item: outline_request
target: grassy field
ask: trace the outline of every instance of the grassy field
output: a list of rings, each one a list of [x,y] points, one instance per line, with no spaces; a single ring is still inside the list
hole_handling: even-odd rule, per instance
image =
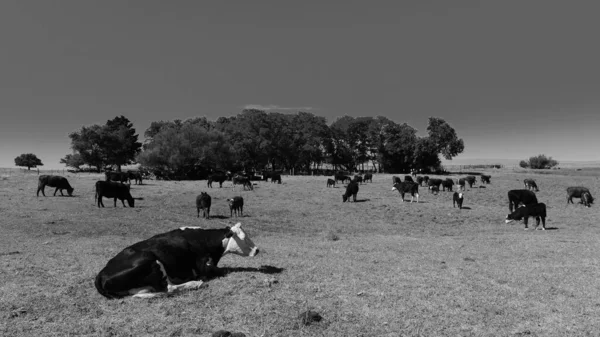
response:
[[[232,191],[230,181],[221,188],[206,189],[206,181],[149,181],[143,186],[132,185],[132,196],[145,198],[133,208],[112,207],[112,200],[105,199],[105,209],[95,207],[93,185],[102,176],[66,174],[75,189],[73,197],[52,197],[53,188],[46,188],[46,197],[36,197],[37,174],[3,175],[0,182],[0,335],[7,336],[210,336],[213,331],[223,329],[252,336],[595,336],[600,330],[600,253],[599,206],[566,205],[566,186],[585,185],[597,196],[600,189],[599,170],[560,170],[546,173],[508,170],[482,172],[492,175],[492,184],[467,190],[463,211],[452,207],[452,193],[442,192],[435,197],[423,189],[419,203],[402,202],[397,192],[391,190],[391,175],[375,175],[373,183],[361,184],[357,203],[342,203],[343,187],[326,188],[326,177],[283,176],[283,185],[258,182],[254,191]],[[182,226],[224,227],[239,221],[262,251],[257,257],[226,256],[219,264],[230,272],[224,277],[210,280],[206,288],[160,299],[146,300],[134,299],[108,300],[97,293],[92,280],[107,261],[125,247],[150,236]],[[508,211],[507,190],[522,188],[523,178],[535,178],[539,186],[538,199],[548,205],[547,231],[524,231],[521,223],[504,224]],[[212,195],[212,220],[197,219],[194,199],[203,190]],[[239,194],[245,198],[244,217],[231,219],[225,199]],[[309,309],[323,316],[322,322],[306,326],[299,323],[298,315]]]

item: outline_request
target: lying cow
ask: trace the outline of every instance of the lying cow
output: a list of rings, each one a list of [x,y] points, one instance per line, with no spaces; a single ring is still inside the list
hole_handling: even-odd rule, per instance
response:
[[[442,191],[452,191],[452,188],[454,184],[453,180],[449,178],[446,179],[441,182],[442,187]]]
[[[590,195],[585,198],[588,198],[587,206],[593,202],[593,199],[590,192],[588,188],[580,186],[576,186],[578,187],[568,187],[567,190],[567,204],[569,203],[573,203],[572,197],[578,198],[582,198],[581,199],[580,203],[583,203],[584,195],[588,194]]]
[[[211,197],[205,192],[201,192],[201,194],[197,196],[196,201],[197,212],[197,216],[199,219],[200,211],[201,209],[203,212],[203,218],[209,219],[210,217]]]
[[[477,180],[475,176],[470,175],[465,177],[465,180],[469,185],[471,189],[473,185],[474,184],[478,181]]]
[[[366,183],[368,181],[372,183],[372,181],[373,175],[370,173],[366,173],[363,178],[363,182]]]
[[[536,182],[532,179],[525,179],[524,182],[525,189],[526,188],[530,190],[534,190],[537,192],[539,192],[538,186],[537,186]]]
[[[327,187],[335,187],[336,181],[333,179],[329,179],[331,178],[327,179]]]
[[[212,184],[213,182],[217,182],[219,183],[219,187],[222,188],[222,185],[225,180],[227,180],[227,176],[225,174],[221,173],[214,173],[209,176],[207,182],[207,187],[208,187],[212,188]]]
[[[412,203],[415,196],[416,196],[416,201],[418,204],[419,196],[418,189],[419,185],[416,183],[408,181],[403,182],[399,183],[393,185],[392,191],[397,190],[400,194],[403,201],[404,201],[404,197],[406,193],[410,193],[411,195],[411,200],[410,202]]]
[[[515,220],[520,221],[522,218],[526,231],[528,228],[528,217],[535,217],[536,221],[536,229],[538,228],[541,218],[542,224],[542,230],[546,229],[545,225],[546,213],[546,205],[543,203],[536,203],[534,204],[526,205],[522,207],[518,207],[515,211],[507,215],[505,222],[509,223]]]
[[[228,203],[230,210],[230,217],[232,217],[235,213],[236,217],[241,216],[243,216],[243,208],[244,202],[243,197],[239,196],[235,196],[235,197],[226,200]]]
[[[528,205],[537,204],[538,202],[537,198],[534,192],[528,190],[523,189],[519,190],[511,190],[507,193],[509,201],[509,210],[512,214],[513,210],[519,208],[519,204]]]
[[[453,197],[453,207],[456,207],[457,204],[460,210],[462,207],[464,199],[464,193],[454,192]]]
[[[491,176],[489,175],[481,175],[481,182],[485,184],[490,184]]]
[[[353,181],[351,181],[346,188],[346,192],[343,195],[343,202],[345,202],[349,200],[350,196],[354,197],[353,198],[353,201],[356,202],[357,194],[359,190],[359,186],[357,182]]]
[[[197,227],[185,227],[161,234],[156,235],[150,238],[127,247],[108,262],[95,278],[95,286],[100,294],[110,299],[124,297],[130,295],[137,298],[152,298],[184,290],[198,289],[207,278],[224,273],[216,266],[221,258],[227,254],[235,254],[243,256],[256,256],[259,252],[258,248],[241,228],[241,222],[234,226],[221,229],[201,229]]]
[[[66,190],[69,196],[71,196],[74,190],[71,186],[66,178],[61,176],[45,175],[41,175],[38,179],[38,187],[36,195],[39,197],[40,190],[45,198],[45,186],[55,187],[54,197],[58,191],[60,190],[60,195],[64,197],[63,190]]]
[[[117,199],[121,200],[124,208],[126,207],[124,201],[127,200],[130,207],[134,207],[134,199],[131,195],[129,186],[121,183],[108,181],[97,181],[95,185],[96,192],[95,195],[95,202],[97,199],[97,207],[104,207],[102,199],[104,197],[110,198],[114,198],[114,207],[116,207]]]

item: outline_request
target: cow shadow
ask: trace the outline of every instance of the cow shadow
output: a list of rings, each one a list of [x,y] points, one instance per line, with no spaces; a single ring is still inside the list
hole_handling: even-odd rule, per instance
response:
[[[229,217],[222,215],[213,215],[209,217],[211,218],[209,219],[229,219]]]
[[[279,274],[285,270],[285,268],[281,268],[273,266],[267,265],[263,265],[258,268],[254,267],[229,267],[219,268],[217,272],[213,275],[207,279],[212,279],[220,277],[224,277],[230,273],[243,272],[258,273],[270,275],[275,274]]]
[[[468,207],[463,206],[462,209],[463,210],[472,210],[470,209],[472,208]]]
[[[556,227],[546,227],[546,230],[557,230],[560,228]]]
[[[370,201],[370,199],[356,199],[358,200],[352,202],[360,203]]]

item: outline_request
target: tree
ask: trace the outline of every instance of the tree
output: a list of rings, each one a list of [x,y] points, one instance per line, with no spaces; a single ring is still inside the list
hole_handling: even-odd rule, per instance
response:
[[[464,151],[464,144],[463,140],[458,138],[455,130],[447,122],[440,118],[430,117],[427,129],[428,133],[428,136],[432,146],[436,153],[441,153],[445,159],[450,160],[457,155]]]
[[[74,153],[72,154],[68,154],[63,158],[60,159],[60,163],[64,164],[68,167],[71,167],[76,169],[79,170],[81,166],[83,166],[85,163],[82,157],[79,153]]]
[[[541,153],[540,155],[530,157],[527,161],[523,160],[520,162],[520,166],[524,168],[541,169],[549,169],[559,164],[558,162],[551,157],[547,157]]]
[[[34,154],[30,153],[26,153],[28,154],[22,154],[19,156],[15,158],[15,165],[18,166],[23,167],[27,167],[29,171],[32,167],[35,168],[38,166],[43,166],[43,164],[39,158]]]

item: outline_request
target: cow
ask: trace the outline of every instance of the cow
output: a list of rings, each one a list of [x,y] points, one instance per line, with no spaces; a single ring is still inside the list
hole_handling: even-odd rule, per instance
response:
[[[336,181],[333,179],[329,179],[331,178],[327,179],[327,187],[335,187]]]
[[[405,180],[403,181],[408,182],[414,182],[413,178],[409,175],[405,175],[404,179],[405,177]]]
[[[363,178],[363,182],[366,183],[368,181],[372,183],[372,181],[373,175],[370,173],[366,173]]]
[[[208,187],[212,188],[212,184],[213,182],[217,182],[219,183],[219,187],[222,188],[222,185],[225,180],[227,180],[227,176],[225,174],[221,173],[216,173],[209,175],[207,182],[207,187]]]
[[[350,182],[351,180],[352,179],[348,176],[341,174],[336,174],[335,173],[334,178],[337,184],[337,181],[341,181],[343,184],[346,180]]]
[[[416,196],[416,201],[418,204],[419,196],[418,189],[419,185],[417,183],[409,181],[405,181],[405,182],[398,183],[393,185],[392,191],[397,190],[400,194],[403,201],[404,201],[404,197],[406,193],[410,193],[411,195],[411,200],[410,202],[412,203],[415,196]]]
[[[420,185],[418,186],[422,186],[423,182],[424,182],[424,178],[421,176],[417,176],[416,178],[416,182]]]
[[[435,186],[429,186],[429,188],[430,192],[434,194],[435,195],[437,195],[439,192],[439,186],[433,185]]]
[[[244,190],[248,189],[249,190],[253,190],[253,187],[251,182],[248,178],[241,176],[237,175],[232,178],[233,186],[234,190],[236,185],[242,185]]]
[[[207,278],[225,274],[216,266],[221,258],[228,254],[254,257],[259,253],[259,249],[241,227],[241,222],[234,226],[221,229],[203,229],[196,227],[184,227],[160,234],[134,244],[126,248],[111,259],[95,278],[95,286],[99,293],[105,297],[111,299],[120,298],[131,295],[136,298],[153,298],[185,290],[199,289]]]
[[[435,178],[430,178],[427,183],[429,189],[430,187],[430,190],[432,186],[436,186],[439,191],[439,186],[441,185],[442,181],[441,179]]]
[[[465,177],[465,180],[469,185],[471,189],[473,185],[474,184],[478,181],[477,180],[475,176],[470,175]]]
[[[580,202],[583,202],[583,196],[585,193],[589,194],[589,199],[590,197],[593,202],[593,198],[591,198],[591,194],[588,188],[580,186],[575,186],[577,187],[568,187],[567,190],[567,206],[569,203],[573,203],[572,197],[579,198],[581,198]],[[589,208],[589,204],[588,202],[588,206]]]
[[[209,219],[210,217],[211,197],[205,192],[201,192],[201,194],[197,196],[196,200],[197,214],[198,219],[200,215],[200,210],[204,211],[203,212],[203,218]]]
[[[481,175],[481,182],[485,184],[490,184],[491,176],[489,175]]]
[[[109,171],[105,172],[105,180],[107,181],[111,181],[124,183],[129,182],[129,175],[125,172],[114,172]]]
[[[454,184],[453,180],[449,178],[446,179],[441,182],[442,187],[442,191],[452,191],[452,187]]]
[[[429,176],[424,176],[423,178],[423,182],[426,184],[428,184],[428,182],[430,178]]]
[[[535,204],[524,205],[526,206],[516,208],[515,211],[507,215],[505,222],[509,223],[515,220],[520,221],[522,218],[526,231],[528,228],[528,217],[535,217],[536,221],[536,229],[538,228],[541,218],[542,224],[542,230],[546,229],[545,225],[546,213],[546,205],[543,203],[533,203]]]
[[[243,216],[243,206],[244,202],[243,197],[239,196],[235,196],[235,197],[226,200],[228,203],[230,210],[230,216],[231,218],[235,212],[236,217],[241,216]]]
[[[590,207],[594,200],[590,192],[583,192],[580,201],[580,203],[587,207]]]
[[[530,190],[534,190],[537,192],[539,192],[538,186],[537,186],[536,182],[532,179],[525,179],[524,182],[525,189],[526,188]]]
[[[528,205],[537,204],[538,202],[537,198],[534,192],[529,190],[523,189],[518,190],[511,190],[507,193],[509,201],[509,210],[512,214],[513,208],[516,209],[518,208],[520,203],[526,206]]]
[[[359,190],[359,185],[355,181],[351,181],[346,188],[346,192],[343,195],[343,202],[349,201],[350,196],[354,197],[352,198],[355,203],[356,201],[357,194]]]
[[[393,185],[399,183],[401,183],[401,179],[399,177],[395,176],[393,176],[392,179],[392,183]]]
[[[61,176],[45,175],[41,175],[38,179],[38,187],[36,195],[39,197],[40,190],[45,198],[45,186],[55,187],[54,197],[58,191],[60,190],[60,195],[64,197],[63,190],[67,190],[68,195],[71,196],[74,190],[71,186],[66,178]]]
[[[277,173],[275,173],[271,175],[271,183],[273,183],[278,182],[276,183],[280,184],[282,183],[281,174]]]
[[[121,183],[109,181],[97,181],[95,185],[95,202],[97,199],[97,206],[100,207],[100,206],[104,207],[102,199],[104,197],[110,198],[114,198],[114,207],[116,207],[117,199],[119,199],[122,201],[123,207],[126,207],[124,201],[127,200],[130,207],[134,207],[134,199],[131,195],[129,186]]]
[[[142,173],[138,171],[128,170],[127,173],[129,181],[130,183],[132,180],[136,183],[134,184],[141,185],[142,183]]]
[[[353,181],[357,182],[359,184],[363,182],[363,177],[360,175],[355,175],[353,179]]]
[[[461,191],[461,193],[457,192],[454,192],[453,197],[453,207],[456,207],[457,204],[460,210],[462,207],[464,199],[464,195]]]
[[[459,181],[458,182],[459,190],[464,190],[462,191],[466,190],[466,180],[465,178],[461,178],[457,180]]]

